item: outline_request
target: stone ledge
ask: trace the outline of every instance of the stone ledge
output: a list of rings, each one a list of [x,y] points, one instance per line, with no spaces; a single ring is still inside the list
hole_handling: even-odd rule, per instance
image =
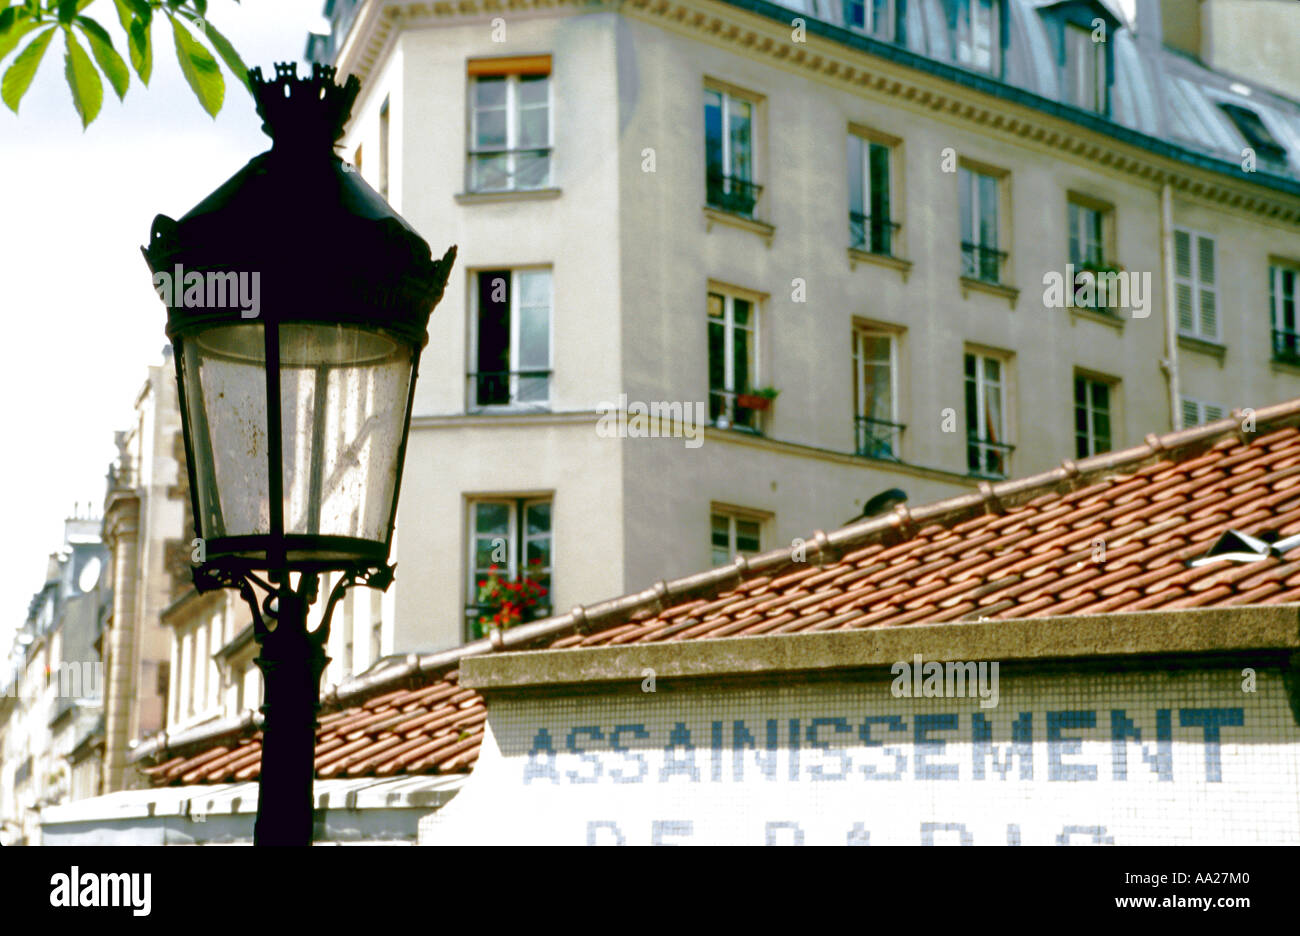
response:
[[[1014,310],[1020,292],[1018,288],[998,283],[991,283],[983,280],[962,276],[960,280],[963,299],[968,298],[970,291],[984,292],[1005,298],[1009,301],[1010,307]]]
[[[460,685],[487,693],[498,690],[537,690],[565,686],[641,681],[643,669],[653,669],[657,678],[754,678],[788,673],[869,670],[911,660],[916,653],[935,661],[1052,661],[1106,657],[1162,657],[1192,654],[1227,654],[1265,650],[1300,651],[1300,604],[1277,605],[1035,618],[906,626],[779,636],[681,641],[612,647],[501,653],[464,659],[460,669]]]
[[[1193,351],[1217,358],[1221,367],[1226,356],[1226,345],[1180,333],[1178,333],[1178,342],[1180,349]]]
[[[752,232],[764,239],[766,245],[770,248],[775,232],[775,227],[764,222],[707,206],[702,209],[706,220],[706,233],[710,231],[714,224],[720,224]]]
[[[913,266],[914,262],[889,255],[878,254],[856,248],[850,247],[848,253],[851,271],[855,270],[858,263],[869,263],[894,269],[900,272],[905,283]]]
[[[529,189],[494,192],[468,192],[458,193],[453,196],[456,202],[463,205],[525,201],[548,200],[559,198],[562,193],[560,188],[543,188],[541,189]]]

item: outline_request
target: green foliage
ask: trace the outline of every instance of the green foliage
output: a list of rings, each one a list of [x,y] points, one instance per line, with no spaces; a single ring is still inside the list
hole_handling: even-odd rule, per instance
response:
[[[109,32],[97,21],[81,12],[98,1],[105,6],[109,0],[0,0],[0,99],[15,113],[31,84],[56,30],[62,29],[65,41],[65,74],[75,109],[86,128],[101,110],[103,95],[102,75],[120,100],[129,90],[131,70],[147,86],[152,74],[152,27],[157,14],[170,20],[176,54],[183,76],[205,111],[215,117],[224,102],[225,84],[218,58],[247,90],[247,67],[228,39],[206,20],[207,0],[112,0],[124,38],[127,60],[119,53]]]

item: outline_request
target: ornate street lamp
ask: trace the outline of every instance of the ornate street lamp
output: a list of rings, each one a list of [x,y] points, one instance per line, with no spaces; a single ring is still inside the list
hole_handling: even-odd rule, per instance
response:
[[[255,845],[311,843],[316,716],[332,609],[347,587],[361,584],[386,589],[394,574],[389,557],[418,364],[430,314],[442,295],[457,249],[434,261],[428,244],[334,152],[361,85],[354,75],[339,87],[332,67],[314,65],[311,78],[299,78],[292,65],[277,65],[275,80],[265,81],[259,68],[248,73],[258,112],[274,144],[178,221],[158,215],[144,254],[168,310],[167,334],[173,344],[196,537],[194,580],[197,591],[237,588],[251,609],[265,689],[262,759]],[[316,630],[307,629],[307,613],[324,572],[341,572]]]

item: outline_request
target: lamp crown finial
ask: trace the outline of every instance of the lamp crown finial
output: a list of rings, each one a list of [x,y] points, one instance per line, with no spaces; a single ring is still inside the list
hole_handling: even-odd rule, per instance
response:
[[[336,84],[336,70],[333,66],[315,63],[310,77],[298,77],[296,63],[275,63],[275,77],[271,81],[265,78],[260,67],[250,68],[248,76],[258,115],[263,119],[262,129],[274,142],[276,148],[307,149],[326,147],[332,153],[334,142],[341,138],[360,88],[360,80],[351,74],[343,85]]]

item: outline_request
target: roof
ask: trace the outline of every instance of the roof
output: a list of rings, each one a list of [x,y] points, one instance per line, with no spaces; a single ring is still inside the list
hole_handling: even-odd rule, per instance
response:
[[[481,696],[457,683],[459,660],[505,649],[563,648],[787,634],[912,624],[1300,602],[1300,548],[1257,563],[1186,567],[1185,561],[1204,553],[1227,528],[1256,533],[1300,533],[1300,399],[1255,412],[1255,432],[1243,432],[1249,412],[1197,428],[1147,438],[1141,446],[1064,464],[1038,476],[981,485],[978,492],[870,519],[722,567],[509,631],[453,650],[412,657],[326,693],[318,739],[316,771],[323,778],[469,771],[477,756],[487,713]],[[259,772],[260,732],[254,718],[215,734],[145,741],[133,755],[156,785],[253,780]]]

